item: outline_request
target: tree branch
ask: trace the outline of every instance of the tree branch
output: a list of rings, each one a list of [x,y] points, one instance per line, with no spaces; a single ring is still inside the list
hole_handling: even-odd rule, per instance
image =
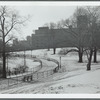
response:
[[[14,38],[12,37],[8,39],[5,43],[6,44],[11,40]]]
[[[9,29],[5,35],[5,38],[13,28],[13,24],[10,29]]]
[[[79,52],[79,50],[75,49],[70,49],[72,50],[68,50],[66,54],[68,54],[70,52]]]

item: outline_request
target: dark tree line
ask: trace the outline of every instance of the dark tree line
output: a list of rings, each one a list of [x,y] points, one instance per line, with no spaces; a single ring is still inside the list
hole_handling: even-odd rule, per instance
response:
[[[69,34],[70,34],[69,41],[72,41],[72,44],[77,48],[75,49],[68,50],[66,54],[70,52],[74,52],[73,51],[78,53],[79,58],[79,62],[83,62],[83,54],[86,53],[88,61],[87,68],[87,70],[90,70],[91,69],[91,65],[92,55],[94,58],[93,62],[96,63],[97,61],[97,52],[98,48],[97,43],[98,45],[97,40],[96,40],[100,33],[99,34],[100,30],[100,6],[88,6],[84,7],[77,7],[76,11],[74,13],[70,18],[63,20],[63,19],[57,22],[58,23],[51,23],[43,25],[45,26],[49,26],[50,30],[51,28],[56,29],[62,29],[62,30],[66,28],[69,29]],[[55,50],[54,48],[54,52],[55,54]],[[66,30],[67,34],[68,34],[68,33]],[[87,40],[89,41],[86,41]]]

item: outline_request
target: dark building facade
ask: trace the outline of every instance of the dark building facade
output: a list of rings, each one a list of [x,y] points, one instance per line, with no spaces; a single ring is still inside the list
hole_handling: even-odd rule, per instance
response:
[[[34,35],[32,35],[32,48],[34,49],[38,49],[53,48],[68,47],[72,47],[76,45],[77,43],[77,46],[79,41],[78,40],[78,36],[75,37],[73,34],[74,34],[73,31],[76,33],[77,33],[77,29],[71,29],[73,30],[67,29],[50,29],[47,27],[43,27],[43,28],[36,30]]]
[[[35,34],[33,35],[32,36],[32,48],[35,49],[53,48],[69,47],[76,47],[80,46],[84,47],[93,46],[100,47],[100,32],[99,25],[97,24],[93,25],[95,26],[89,27],[88,24],[88,19],[86,15],[81,15],[77,17],[77,26],[76,28],[70,27],[71,28],[55,29],[50,29],[47,27],[41,27],[37,30],[35,30]]]
[[[73,27],[58,29],[50,29],[47,27],[39,27],[38,30],[35,30],[35,34],[32,34],[32,36],[27,36],[27,40],[25,41],[26,40],[22,41],[19,41],[17,44],[17,40],[13,41],[14,45],[15,43],[18,49],[18,44],[21,51],[24,48],[28,50],[29,49],[33,50],[36,49],[43,49],[54,48],[71,47],[81,47],[79,46],[85,47],[92,46],[90,45],[97,47],[95,46],[100,47],[100,30],[98,25],[97,24],[92,27],[93,30],[94,27],[94,31],[93,33],[95,33],[96,34],[92,34],[92,32],[90,31],[88,31],[92,29],[89,28],[88,25],[88,21],[87,16],[83,15],[81,15],[77,17],[77,25],[76,29],[75,26],[73,29]]]

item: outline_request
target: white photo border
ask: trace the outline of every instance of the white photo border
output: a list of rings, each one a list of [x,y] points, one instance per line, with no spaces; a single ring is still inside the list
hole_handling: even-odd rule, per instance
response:
[[[40,6],[67,6],[65,5],[70,6],[99,6],[100,4],[100,2],[98,1],[0,1],[1,6],[2,5],[15,6],[15,5],[18,6],[33,6],[31,5]],[[35,98],[43,99],[44,98],[57,98],[61,99],[59,98],[65,98],[63,99],[68,98],[66,99],[70,98],[74,99],[75,98],[86,98],[86,100],[88,99],[91,100],[91,98],[94,99],[92,98],[97,99],[95,98],[99,99],[100,98],[100,94],[0,94],[0,98],[2,98],[4,99],[2,100],[9,98],[16,98],[14,99],[22,98],[24,100],[24,98],[29,99],[33,99],[35,100]],[[0,99],[1,100],[3,99],[1,99]]]

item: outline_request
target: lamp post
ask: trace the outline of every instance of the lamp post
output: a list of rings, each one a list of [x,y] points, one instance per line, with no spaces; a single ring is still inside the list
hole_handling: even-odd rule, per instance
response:
[[[60,69],[61,67],[61,55],[60,57]]]
[[[7,58],[7,75],[8,73],[8,52],[6,56]]]
[[[42,61],[40,59],[41,67],[42,69]]]
[[[24,67],[26,67],[26,61],[25,50],[24,51]]]

